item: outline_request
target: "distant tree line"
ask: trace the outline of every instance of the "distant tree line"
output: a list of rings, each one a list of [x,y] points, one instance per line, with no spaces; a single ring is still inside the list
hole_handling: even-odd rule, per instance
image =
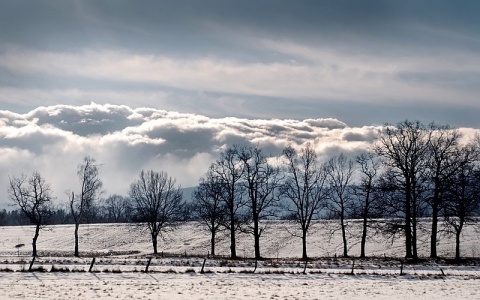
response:
[[[405,241],[405,258],[418,259],[419,218],[429,217],[430,223],[430,257],[436,258],[439,234],[454,234],[456,242],[455,258],[459,259],[462,230],[469,223],[475,224],[480,213],[480,136],[467,141],[457,129],[432,123],[427,126],[419,122],[406,120],[394,126],[387,124],[371,148],[359,154],[339,153],[321,162],[310,143],[301,148],[286,147],[280,156],[267,155],[260,146],[248,146],[232,145],[223,151],[200,179],[191,199],[184,199],[179,185],[163,171],[141,171],[139,178],[131,184],[128,196],[112,195],[102,199],[102,183],[99,176],[101,165],[88,155],[78,167],[79,192],[67,191],[69,208],[53,208],[49,186],[37,171],[30,176],[10,177],[9,196],[17,206],[18,210],[0,211],[1,225],[35,224],[37,229],[32,244],[35,256],[35,244],[40,229],[49,224],[75,223],[75,236],[74,255],[79,256],[78,243],[79,225],[86,223],[118,222],[137,223],[148,228],[151,237],[153,252],[157,253],[157,237],[184,221],[195,221],[209,231],[211,238],[210,254],[215,255],[216,236],[222,231],[229,236],[231,258],[237,258],[236,236],[239,232],[251,234],[253,238],[255,259],[261,259],[261,238],[270,219],[287,219],[296,222],[298,230],[294,234],[300,238],[302,245],[302,259],[308,259],[308,234],[314,220],[323,219],[337,220],[338,225],[334,230],[341,232],[344,258],[349,256],[349,227],[352,219],[360,219],[362,223],[360,257],[365,257],[367,237],[378,232],[392,238],[402,234]]]

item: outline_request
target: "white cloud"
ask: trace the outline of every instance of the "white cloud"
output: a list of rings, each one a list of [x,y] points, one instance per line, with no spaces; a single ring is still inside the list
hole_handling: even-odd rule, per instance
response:
[[[113,193],[126,194],[130,184],[142,169],[164,170],[176,178],[182,186],[187,187],[195,185],[211,163],[215,161],[219,152],[235,143],[245,145],[259,145],[268,153],[279,155],[285,146],[291,145],[299,149],[307,143],[312,143],[322,160],[341,151],[352,153],[368,148],[382,127],[369,126],[353,128],[336,119],[308,119],[304,120],[280,119],[265,120],[259,119],[225,118],[210,118],[205,116],[145,108],[134,109],[127,106],[93,104],[81,106],[60,105],[40,107],[25,114],[17,114],[7,111],[0,111],[0,141],[0,174],[5,174],[0,179],[0,187],[4,186],[2,199],[6,199],[6,190],[8,183],[8,175],[17,175],[39,170],[51,184],[59,200],[65,199],[64,190],[77,188],[76,167],[84,155],[92,155],[102,164],[102,176],[108,194]],[[467,135],[472,136],[479,130],[461,128]]]

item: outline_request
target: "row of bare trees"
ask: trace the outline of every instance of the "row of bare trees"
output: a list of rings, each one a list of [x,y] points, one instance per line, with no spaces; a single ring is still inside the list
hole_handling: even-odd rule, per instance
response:
[[[192,209],[196,219],[206,226],[211,234],[211,253],[215,255],[215,238],[220,230],[227,230],[230,237],[230,257],[237,258],[235,236],[238,231],[251,233],[254,239],[255,257],[260,260],[260,239],[267,219],[274,217],[289,217],[298,224],[302,245],[302,258],[307,259],[307,236],[313,220],[323,218],[338,220],[338,229],[341,233],[343,245],[343,256],[348,257],[348,224],[353,217],[362,219],[361,250],[360,256],[365,258],[365,247],[369,229],[374,227],[375,231],[394,237],[401,233],[405,239],[405,257],[418,259],[418,218],[431,217],[431,258],[437,257],[438,234],[452,231],[456,238],[456,257],[460,258],[460,239],[462,230],[466,223],[473,220],[480,213],[480,141],[478,136],[472,140],[465,140],[458,130],[434,124],[426,126],[417,121],[413,122],[407,120],[395,126],[388,125],[371,148],[356,156],[349,157],[343,152],[321,163],[311,145],[307,144],[304,148],[297,150],[290,146],[285,148],[281,157],[266,156],[260,147],[233,146],[222,152],[219,159],[211,166],[195,191]]]
[[[37,257],[36,243],[41,229],[50,223],[55,211],[54,205],[52,201],[51,188],[50,186],[38,171],[34,171],[30,177],[23,174],[19,177],[11,177],[8,191],[11,199],[19,208],[23,214],[31,223],[35,225],[35,233],[32,242],[32,255]],[[74,255],[79,257],[79,252],[78,245],[79,237],[78,233],[80,224],[87,223],[93,211],[94,207],[93,203],[98,197],[101,192],[102,183],[99,177],[99,166],[93,158],[86,156],[81,164],[78,165],[77,174],[81,183],[80,193],[71,192],[67,191],[70,214],[75,224],[74,235],[75,239],[74,248]]]
[[[69,215],[75,225],[75,238],[74,255],[78,256],[79,225],[92,221],[99,211],[115,222],[126,221],[137,222],[149,228],[154,253],[158,252],[157,238],[181,220],[193,219],[204,225],[211,235],[211,254],[215,255],[216,237],[221,230],[227,232],[230,240],[230,257],[237,258],[236,234],[241,231],[253,235],[255,258],[261,259],[260,241],[268,219],[287,218],[296,222],[302,243],[302,258],[307,259],[307,237],[313,221],[322,218],[337,220],[343,244],[343,256],[348,257],[348,236],[349,224],[353,218],[362,220],[361,257],[365,257],[366,242],[370,231],[382,233],[392,237],[402,234],[405,240],[405,257],[418,259],[419,218],[430,217],[431,222],[430,257],[437,257],[438,236],[448,231],[456,236],[456,257],[460,258],[460,237],[465,225],[479,215],[480,209],[480,138],[467,140],[458,130],[434,124],[426,126],[417,121],[413,122],[407,120],[395,126],[387,125],[372,147],[359,154],[340,153],[321,162],[312,145],[307,144],[302,148],[286,147],[280,156],[267,155],[260,147],[233,145],[222,152],[200,180],[189,204],[183,201],[180,186],[164,172],[143,171],[131,185],[128,197],[114,195],[107,198],[102,205],[95,204],[102,193],[102,182],[99,177],[100,165],[92,158],[87,156],[78,167],[79,192],[68,191]],[[48,223],[52,213],[52,201],[50,187],[37,171],[29,179],[25,176],[10,178],[9,195],[36,228],[33,244],[34,256],[39,230]]]
[[[402,225],[393,227],[404,232],[406,257],[413,258],[418,258],[417,234],[418,230],[418,218],[426,216],[431,217],[431,242],[430,257],[437,258],[438,226],[440,217],[453,229],[457,239],[457,247],[456,256],[459,257],[459,238],[463,227],[470,217],[478,215],[478,206],[480,194],[479,153],[479,137],[469,141],[462,141],[462,136],[458,130],[449,127],[432,124],[425,126],[419,122],[406,121],[395,127],[389,125],[379,139],[374,150],[377,155],[382,158],[385,169],[380,179],[379,185],[384,188],[385,193],[383,201],[384,206],[390,213],[404,219]]]
[[[278,158],[265,155],[259,147],[244,147],[235,145],[222,152],[219,160],[212,164],[207,173],[201,180],[194,194],[192,210],[195,218],[205,225],[211,233],[211,253],[215,256],[215,237],[220,230],[227,229],[230,237],[230,257],[236,258],[235,234],[239,231],[253,234],[255,258],[261,259],[260,239],[265,228],[264,221],[281,216],[291,218],[297,222],[301,231],[302,249],[302,258],[307,259],[307,235],[313,220],[318,219],[322,213],[330,218],[339,218],[344,244],[344,255],[347,255],[346,221],[348,217],[347,213],[354,168],[354,163],[342,154],[321,165],[314,150],[309,144],[298,152],[292,147],[285,148],[282,157]]]
[[[147,227],[150,232],[154,253],[157,254],[157,238],[162,232],[170,228],[170,224],[175,223],[183,206],[181,191],[175,180],[163,172],[146,171],[142,170],[138,179],[131,184],[129,198],[116,195],[108,197],[103,206],[110,217],[117,221],[124,219],[127,214],[135,221]],[[40,174],[36,171],[29,177],[22,175],[18,177],[11,177],[8,191],[11,199],[19,208],[22,213],[35,227],[35,232],[32,241],[32,255],[37,257],[37,240],[41,229],[52,223],[52,219],[56,211],[52,199],[50,186]],[[79,256],[79,229],[81,224],[90,223],[95,217],[99,206],[96,202],[102,193],[103,184],[100,178],[100,165],[91,156],[86,156],[82,163],[78,165],[77,173],[80,184],[79,192],[67,191],[68,201],[69,218],[74,222],[74,256]]]

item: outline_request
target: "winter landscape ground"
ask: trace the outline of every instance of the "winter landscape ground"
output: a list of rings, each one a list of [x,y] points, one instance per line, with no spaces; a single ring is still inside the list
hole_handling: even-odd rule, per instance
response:
[[[0,298],[7,299],[117,299],[368,299],[480,299],[480,260],[470,259],[461,264],[453,264],[446,260],[426,260],[413,264],[403,261],[403,240],[401,236],[391,239],[380,236],[370,237],[366,251],[370,258],[363,260],[352,258],[359,255],[358,240],[351,238],[350,258],[335,258],[336,253],[341,253],[341,240],[338,233],[330,233],[335,227],[333,222],[319,222],[314,225],[308,239],[308,253],[313,259],[306,264],[299,260],[301,249],[300,239],[291,235],[297,227],[292,223],[276,221],[270,223],[262,237],[262,255],[269,258],[259,262],[255,268],[252,237],[244,234],[238,236],[238,254],[243,257],[238,260],[228,260],[229,243],[227,237],[220,237],[216,253],[225,257],[208,258],[209,244],[208,232],[203,230],[193,223],[187,223],[166,234],[158,247],[164,254],[153,258],[147,273],[144,272],[152,251],[148,233],[140,226],[129,224],[93,224],[80,226],[80,258],[73,257],[73,225],[51,226],[41,232],[38,242],[39,255],[33,266],[34,272],[21,272],[28,269],[31,261],[30,241],[33,234],[33,226],[0,227]],[[462,256],[479,258],[480,242],[475,227],[466,226],[463,238]],[[452,237],[442,236],[439,246],[439,254],[443,257],[452,257],[454,253],[454,241]],[[420,256],[428,256],[428,230],[420,236]],[[353,221],[350,226],[352,236],[359,236],[356,232],[360,227]],[[90,273],[93,256],[96,260]],[[204,273],[201,272],[205,257]]]

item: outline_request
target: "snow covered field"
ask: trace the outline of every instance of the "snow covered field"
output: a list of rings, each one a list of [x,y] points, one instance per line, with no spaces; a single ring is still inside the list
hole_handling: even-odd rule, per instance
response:
[[[93,224],[80,226],[80,258],[73,258],[73,225],[53,226],[41,232],[38,242],[39,256],[33,267],[44,272],[21,272],[29,267],[33,232],[32,226],[0,227],[0,299],[90,299],[94,298],[109,299],[332,299],[480,299],[480,268],[476,260],[462,266],[426,261],[420,264],[400,264],[404,251],[402,237],[391,241],[379,236],[369,239],[366,254],[377,257],[366,260],[333,258],[335,254],[341,253],[340,237],[336,233],[331,235],[332,223],[320,222],[313,227],[308,239],[308,252],[310,257],[324,257],[309,262],[306,266],[298,259],[301,252],[300,240],[290,234],[296,230],[292,223],[272,222],[262,237],[262,255],[271,259],[259,262],[256,269],[253,259],[253,241],[249,235],[238,235],[238,253],[243,259],[233,261],[223,258],[205,260],[205,273],[201,274],[202,264],[209,251],[209,235],[195,224],[188,223],[167,234],[164,240],[159,241],[159,251],[164,252],[164,257],[152,258],[148,273],[143,272],[152,251],[148,233],[141,227],[124,224]],[[462,255],[472,257],[478,257],[480,246],[478,234],[473,227],[466,227],[462,247]],[[454,244],[452,237],[441,237],[438,253],[443,256],[453,256]],[[216,253],[228,256],[229,242],[226,237],[220,237]],[[428,231],[420,236],[420,255],[428,256]],[[359,256],[358,240],[351,238],[350,256]],[[88,272],[93,257],[97,257],[92,272]],[[351,227],[352,235],[360,229],[354,223]],[[15,245],[26,244],[18,250]],[[384,255],[391,258],[385,260]]]
[[[144,228],[133,224],[88,224],[80,226],[80,252],[104,254],[115,252],[136,252],[144,254],[152,253],[152,247],[149,234]],[[261,240],[261,250],[262,256],[270,258],[301,258],[301,240],[291,234],[300,234],[296,224],[283,221],[271,221],[262,235]],[[206,256],[210,250],[209,233],[194,223],[187,223],[180,226],[173,231],[165,233],[164,240],[159,239],[159,251],[171,253]],[[335,222],[320,221],[312,225],[307,241],[308,257],[331,257],[342,254],[342,244],[339,230],[332,235],[330,231],[339,228]],[[41,256],[52,253],[63,256],[71,256],[73,252],[74,238],[72,225],[59,225],[48,227],[40,233],[37,246]],[[31,241],[34,230],[34,226],[16,226],[14,227],[0,227],[0,255],[17,255],[17,250],[14,245],[26,244],[19,252],[24,255],[31,255]],[[404,257],[404,237],[399,236],[392,240],[378,235],[367,239],[367,256],[381,256]],[[462,239],[461,251],[463,257],[480,257],[480,242],[478,228],[466,225]],[[360,252],[360,222],[350,221],[349,234],[349,255],[358,256]],[[245,234],[237,234],[237,254],[242,257],[253,257],[253,237]],[[453,236],[439,236],[438,254],[442,257],[453,257],[455,252],[455,244]],[[420,256],[429,256],[429,230],[419,231],[418,247]],[[217,244],[217,255],[229,255],[229,237],[220,235]],[[419,227],[428,229],[429,223],[421,223]]]
[[[193,299],[438,299],[480,299],[480,290],[479,281],[454,278],[438,279],[401,277],[329,275],[318,274],[310,275],[266,275],[244,274],[188,274],[128,273],[116,274],[94,273],[17,273],[10,274],[0,273],[0,297],[4,299]]]

